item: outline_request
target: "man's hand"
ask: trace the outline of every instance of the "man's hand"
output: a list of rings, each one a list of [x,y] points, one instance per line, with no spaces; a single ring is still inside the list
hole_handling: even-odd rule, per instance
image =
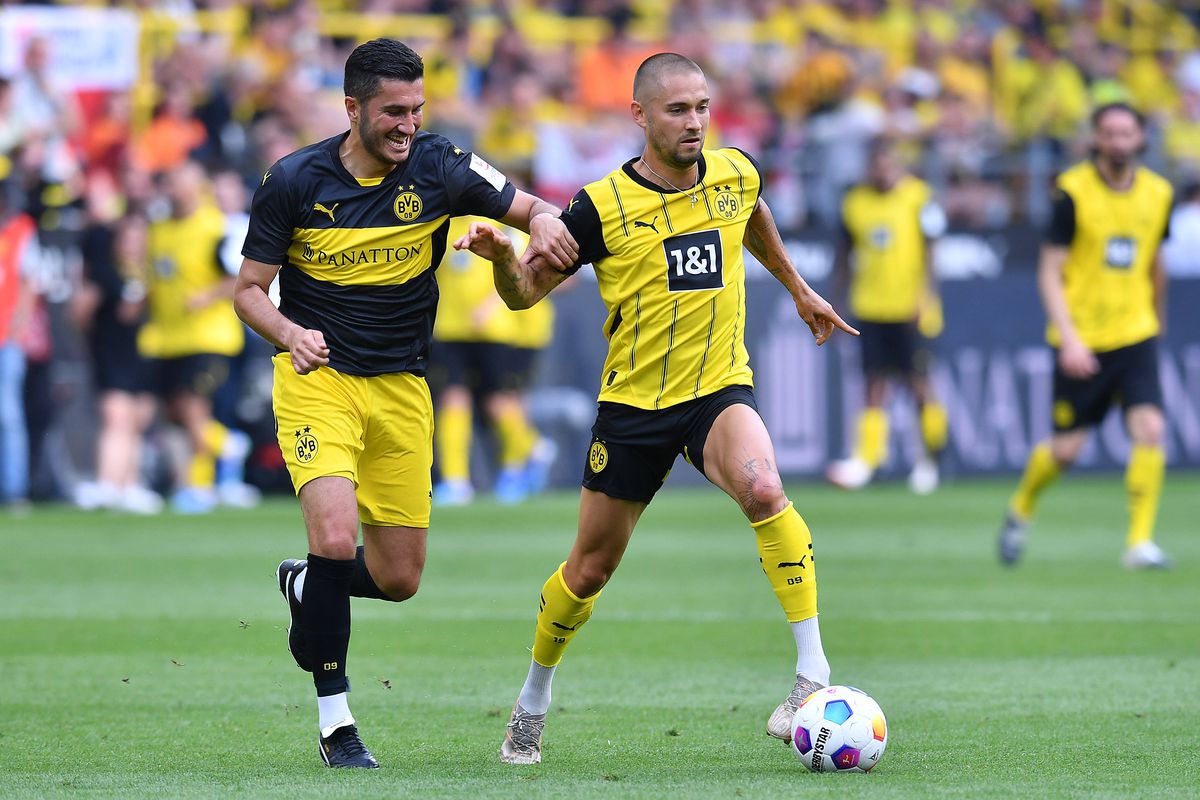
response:
[[[806,286],[804,291],[797,294],[794,299],[799,316],[808,326],[818,346],[824,344],[834,332],[836,327],[856,337],[860,333],[843,320],[826,300]]]
[[[1058,355],[1059,364],[1065,374],[1069,377],[1082,380],[1092,377],[1099,372],[1099,362],[1094,353],[1076,337],[1064,337]]]
[[[329,349],[325,342],[323,335],[320,331],[300,328],[297,326],[293,335],[289,336],[289,340],[284,342],[290,354],[293,367],[297,374],[305,375],[329,363]]]
[[[579,253],[578,245],[560,218],[545,211],[530,219],[530,240],[528,249],[534,253],[543,255],[550,266],[559,271],[565,271],[574,265],[578,259]]]
[[[515,253],[511,239],[494,226],[481,222],[471,222],[468,233],[453,242],[453,247],[458,250],[468,250],[478,256],[492,262],[503,261],[510,257],[515,257]]]

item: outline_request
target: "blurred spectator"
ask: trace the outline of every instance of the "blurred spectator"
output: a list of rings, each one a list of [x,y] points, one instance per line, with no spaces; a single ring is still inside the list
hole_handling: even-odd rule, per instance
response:
[[[48,183],[65,183],[78,172],[78,161],[67,139],[77,131],[81,123],[80,113],[73,94],[55,85],[50,75],[50,42],[45,38],[37,35],[28,41],[24,55],[24,69],[12,79],[12,108],[17,117],[25,139],[40,141],[42,157],[39,164],[41,175]]]
[[[149,127],[138,139],[134,147],[135,156],[139,166],[153,173],[165,172],[183,164],[191,154],[205,143],[207,136],[204,126],[193,114],[193,107],[187,87],[180,83],[165,88],[162,100]]]
[[[629,38],[627,29],[632,19],[632,12],[627,6],[619,5],[609,16],[611,34],[597,45],[584,49],[579,58],[577,70],[579,91],[578,99],[583,108],[589,111],[619,112],[628,110],[633,77],[641,63],[657,49]]]
[[[34,296],[30,281],[37,253],[36,230],[33,219],[18,208],[14,201],[14,187],[11,180],[0,181],[0,502],[14,510],[22,510],[28,501],[29,469],[29,454],[23,392],[26,364],[25,340],[33,308]]]
[[[90,223],[83,233],[81,244],[85,279],[72,300],[72,315],[84,333],[91,350],[93,384],[97,393],[100,423],[96,444],[95,480],[82,482],[75,490],[74,501],[85,510],[107,508],[142,514],[158,513],[164,504],[161,497],[141,483],[141,464],[143,436],[154,417],[154,402],[150,390],[148,365],[137,351],[137,332],[144,318],[147,266],[147,220],[138,214],[129,214],[112,221],[110,200],[97,182],[88,195]]]

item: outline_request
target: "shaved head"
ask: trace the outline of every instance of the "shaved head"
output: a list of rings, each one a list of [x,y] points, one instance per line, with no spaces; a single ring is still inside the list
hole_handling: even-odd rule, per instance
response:
[[[633,94],[634,100],[644,103],[659,91],[667,77],[682,73],[694,73],[703,75],[703,71],[694,61],[676,53],[660,53],[649,57],[639,66],[634,79]]]

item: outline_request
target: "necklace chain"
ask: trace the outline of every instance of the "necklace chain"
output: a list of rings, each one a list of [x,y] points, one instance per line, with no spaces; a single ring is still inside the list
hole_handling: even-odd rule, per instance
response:
[[[679,192],[688,196],[693,207],[698,201],[697,188],[700,184],[699,174],[693,186],[689,190],[685,190],[677,186],[672,182],[655,171],[644,158],[640,158],[641,163],[656,177],[665,183],[671,188]]]

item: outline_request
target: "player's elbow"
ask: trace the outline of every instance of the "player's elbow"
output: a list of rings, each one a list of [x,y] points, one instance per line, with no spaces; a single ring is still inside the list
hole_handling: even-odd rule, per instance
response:
[[[522,293],[506,293],[503,297],[504,302],[509,309],[515,311],[528,309],[536,303],[536,298],[531,295]]]

